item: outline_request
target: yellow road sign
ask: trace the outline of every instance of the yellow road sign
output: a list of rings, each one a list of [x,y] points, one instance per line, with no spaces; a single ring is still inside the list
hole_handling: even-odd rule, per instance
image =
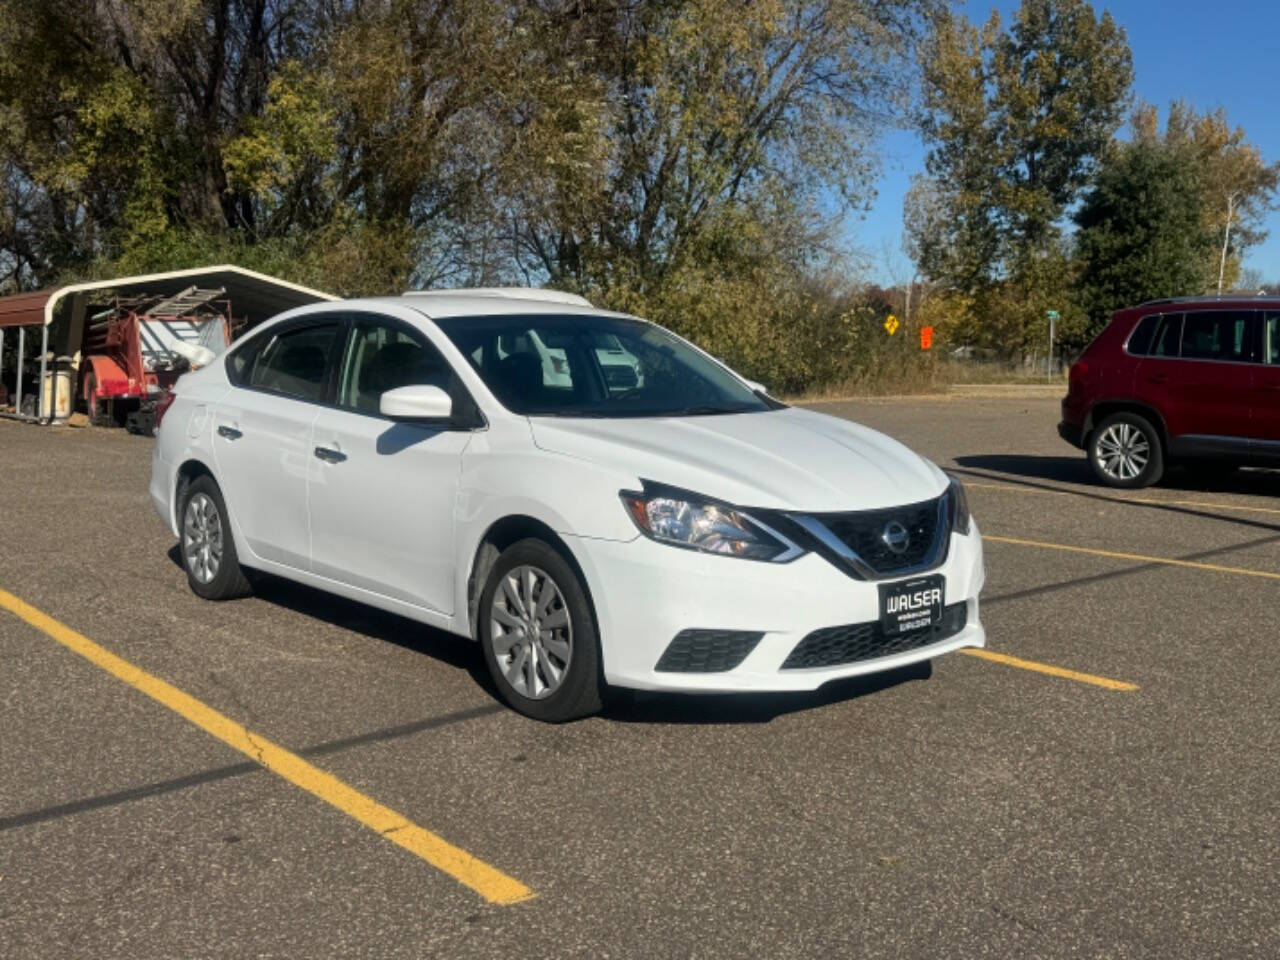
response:
[[[898,320],[895,315],[890,314],[886,319],[884,326],[885,329],[890,336],[894,335],[899,328],[900,325]]]

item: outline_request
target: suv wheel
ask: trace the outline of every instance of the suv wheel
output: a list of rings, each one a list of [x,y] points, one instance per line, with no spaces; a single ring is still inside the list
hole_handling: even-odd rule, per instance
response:
[[[209,476],[199,476],[185,488],[180,508],[181,557],[192,591],[204,599],[213,600],[233,599],[250,593],[250,586],[239,564],[225,504],[217,484]]]
[[[1113,487],[1130,489],[1148,486],[1157,482],[1163,474],[1163,458],[1160,439],[1155,429],[1148,420],[1133,412],[1120,412],[1107,417],[1094,429],[1089,442],[1089,460],[1096,474],[1103,483]]]
[[[500,555],[488,575],[478,608],[480,638],[486,663],[503,700],[526,716],[549,722],[564,722],[599,711],[603,686],[599,662],[599,646],[593,617],[583,585],[563,556],[544,541],[528,538],[511,546]]]

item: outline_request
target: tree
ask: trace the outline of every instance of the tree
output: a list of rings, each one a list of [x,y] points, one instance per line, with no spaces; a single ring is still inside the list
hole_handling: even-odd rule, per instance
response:
[[[1041,302],[1082,320],[1070,302],[1064,235],[1065,213],[1079,197],[1098,158],[1122,122],[1132,76],[1131,57],[1124,32],[1106,12],[1100,18],[1085,0],[1024,0],[1006,31],[995,12],[980,30],[954,14],[942,16],[921,57],[925,105],[919,122],[930,149],[926,166],[948,214],[935,220],[944,226],[925,247],[927,270],[948,288],[969,296],[980,314],[991,308],[989,340],[1016,349],[1038,340],[1045,319]]]
[[[1280,163],[1265,164],[1258,148],[1247,142],[1244,128],[1230,126],[1224,109],[1199,114],[1185,102],[1175,101],[1169,106],[1164,133],[1161,137],[1157,109],[1147,104],[1139,104],[1131,121],[1135,140],[1164,143],[1187,151],[1196,167],[1200,183],[1205,227],[1216,237],[1216,244],[1204,254],[1210,261],[1209,277],[1216,277],[1216,285],[1206,281],[1206,290],[1215,285],[1218,292],[1234,283],[1245,251],[1266,239],[1267,233],[1260,227],[1265,214],[1275,208],[1275,194],[1280,185]]]
[[[1078,228],[1076,246],[1082,269],[1079,297],[1089,316],[1088,337],[1102,328],[1116,309],[1155,299],[1202,292],[1208,279],[1206,253],[1213,249],[1215,239],[1204,218],[1203,186],[1195,156],[1189,147],[1140,137],[1129,144],[1117,143],[1107,156],[1075,217]]]

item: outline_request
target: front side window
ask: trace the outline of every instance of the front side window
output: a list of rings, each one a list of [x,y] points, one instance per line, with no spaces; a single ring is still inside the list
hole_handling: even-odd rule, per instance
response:
[[[1181,340],[1181,356],[1186,359],[1201,359],[1242,362],[1256,362],[1259,358],[1257,313],[1253,311],[1203,311],[1186,313]]]
[[[1270,311],[1265,317],[1265,354],[1266,362],[1270,364],[1280,364],[1280,313]]]
[[[536,315],[443,318],[436,321],[504,406],[517,414],[601,418],[688,416],[758,412],[775,408],[777,404],[756,394],[724,368],[657,326],[634,319],[593,315]]]
[[[249,350],[236,352],[231,359],[231,368],[235,381],[241,385],[311,402],[321,401],[324,397],[329,358],[341,328],[337,320],[288,329],[247,346]]]
[[[452,382],[452,371],[437,350],[422,338],[397,325],[371,317],[355,319],[340,373],[337,402],[339,406],[362,413],[378,414],[383,393],[403,386],[426,384],[450,391]]]

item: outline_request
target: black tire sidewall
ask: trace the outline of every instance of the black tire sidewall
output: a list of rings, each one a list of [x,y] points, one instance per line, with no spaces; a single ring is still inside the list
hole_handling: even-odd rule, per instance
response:
[[[1122,489],[1136,489],[1152,485],[1159,481],[1164,472],[1163,450],[1160,436],[1150,421],[1138,414],[1130,412],[1121,412],[1105,418],[1091,433],[1087,450],[1089,462],[1097,478],[1107,486]],[[1128,480],[1120,480],[1107,475],[1100,465],[1097,450],[1098,439],[1105,430],[1118,423],[1126,423],[1143,433],[1149,442],[1150,454],[1146,467],[1135,477]]]
[[[590,600],[578,574],[557,549],[544,541],[525,538],[503,551],[490,569],[477,607],[478,635],[486,664],[494,684],[503,700],[515,710],[529,717],[547,722],[564,722],[599,712],[604,685],[600,664],[599,640]],[[573,648],[567,675],[557,691],[545,699],[531,699],[520,694],[510,686],[498,665],[491,643],[491,622],[487,612],[502,578],[514,568],[526,564],[545,570],[559,588],[566,601],[573,630]]]
[[[211,600],[224,600],[241,596],[248,592],[248,583],[239,564],[228,512],[218,485],[209,476],[199,476],[185,487],[179,506],[178,520],[179,534],[179,551],[191,590],[200,597]],[[211,498],[217,510],[223,547],[222,561],[215,577],[207,583],[201,583],[188,568],[183,538],[186,511],[190,501],[198,493],[203,493]]]

